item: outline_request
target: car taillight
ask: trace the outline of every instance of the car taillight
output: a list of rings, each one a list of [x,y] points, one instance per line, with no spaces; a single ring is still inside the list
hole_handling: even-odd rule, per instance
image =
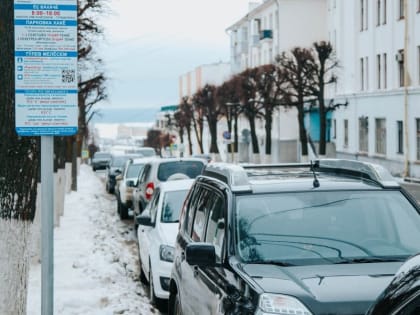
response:
[[[147,184],[145,192],[145,196],[147,200],[150,200],[153,194],[154,190],[154,186],[153,182],[151,182]]]

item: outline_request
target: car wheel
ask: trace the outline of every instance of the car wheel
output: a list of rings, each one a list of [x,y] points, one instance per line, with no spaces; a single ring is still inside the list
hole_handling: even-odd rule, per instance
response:
[[[157,298],[155,294],[154,287],[153,277],[152,272],[152,268],[150,264],[149,269],[149,296],[151,304],[155,305],[159,310],[162,310],[164,303],[163,299]]]
[[[121,220],[125,220],[128,219],[128,209],[125,205],[120,202],[119,203],[119,212],[120,218]]]
[[[182,315],[181,304],[180,305],[180,300],[178,292],[177,291],[174,301],[173,306],[173,310],[171,314],[176,315]]]
[[[139,276],[141,283],[146,284],[148,284],[148,282],[143,269],[142,266],[140,254],[140,250],[138,248],[139,252],[138,256],[139,260]]]

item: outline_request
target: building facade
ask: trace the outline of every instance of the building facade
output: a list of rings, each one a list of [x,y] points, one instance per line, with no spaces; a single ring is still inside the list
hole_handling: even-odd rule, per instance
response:
[[[333,112],[332,140],[336,144],[337,157],[360,159],[382,164],[388,168],[396,175],[420,177],[420,0],[377,0],[373,1],[363,0],[356,1],[330,0],[328,4],[328,29],[329,39],[335,48],[340,65],[337,84],[329,91],[329,95],[339,102],[348,101],[348,106]]]
[[[295,47],[311,48],[314,42],[322,41],[327,39],[327,0],[267,0],[260,3],[250,3],[248,14],[226,29],[230,36],[231,62],[232,73],[235,74],[244,71],[245,69],[273,63],[277,55],[289,51]],[[272,155],[268,160],[263,154],[263,160],[267,162],[294,162],[300,159],[300,150],[298,130],[297,110],[291,108],[286,109],[281,107],[276,112],[273,118],[272,143]],[[260,152],[265,152],[265,134],[263,121],[259,126],[257,133],[260,145]],[[245,119],[240,119],[240,130],[250,129]]]

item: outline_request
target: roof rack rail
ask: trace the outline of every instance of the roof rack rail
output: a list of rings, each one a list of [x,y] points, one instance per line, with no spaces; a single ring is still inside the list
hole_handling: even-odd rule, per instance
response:
[[[299,168],[322,173],[333,173],[362,178],[370,180],[384,188],[392,188],[401,187],[390,172],[380,165],[362,161],[342,159],[318,159],[308,163],[291,163],[269,164],[242,164],[238,165],[229,163],[224,163],[220,162],[207,164],[203,172],[203,176],[208,176],[219,179],[227,184],[235,191],[242,191],[251,189],[249,178],[251,170],[280,170],[295,169]]]
[[[247,191],[251,189],[247,174],[241,166],[234,164],[220,162],[216,162],[207,164],[202,174],[204,176],[209,176],[218,179],[227,184],[228,184],[233,191]]]
[[[313,166],[313,170],[320,172],[332,172],[336,173],[364,178],[371,180],[375,182],[384,188],[391,188],[400,187],[399,183],[395,179],[387,169],[380,165],[362,161],[355,160],[339,159],[319,159],[314,161]]]

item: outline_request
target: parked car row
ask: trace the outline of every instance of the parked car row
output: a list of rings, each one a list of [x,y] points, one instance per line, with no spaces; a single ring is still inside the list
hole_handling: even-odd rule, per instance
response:
[[[377,165],[357,161],[339,160],[319,160],[312,164],[258,165],[238,165],[210,162],[194,180],[176,179],[155,186],[153,196],[143,212],[136,216],[142,282],[149,283],[150,299],[159,306],[167,303],[169,314],[241,314],[364,315],[420,315],[420,259],[416,254],[420,252],[420,210],[417,201],[394,180],[386,170]]]

